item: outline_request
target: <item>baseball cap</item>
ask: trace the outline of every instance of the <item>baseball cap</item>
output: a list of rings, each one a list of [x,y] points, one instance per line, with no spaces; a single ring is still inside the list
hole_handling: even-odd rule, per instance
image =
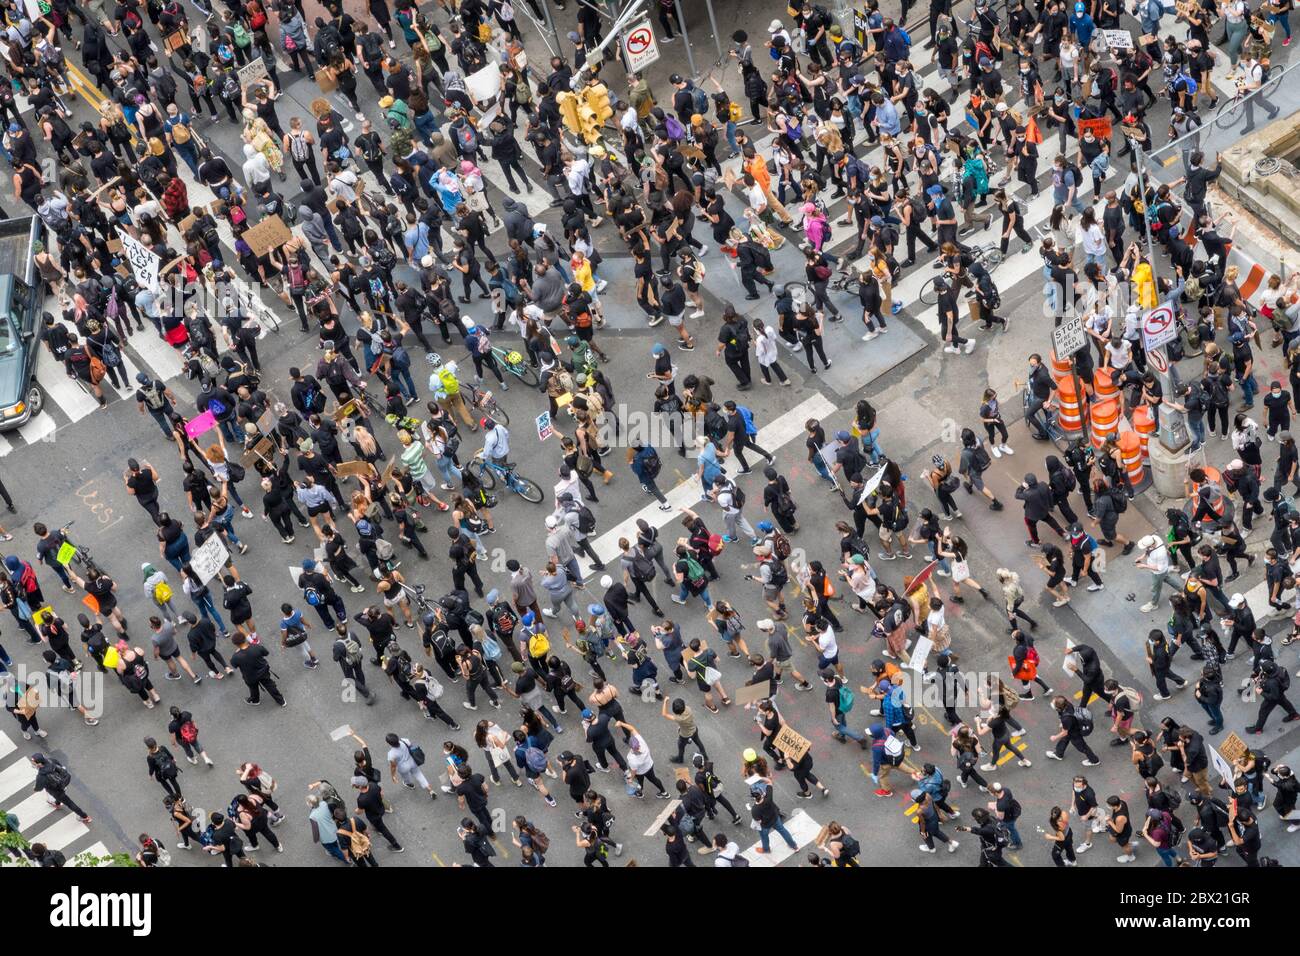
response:
[[[778,19],[774,19],[769,25],[768,30],[769,33],[775,33],[780,32],[783,28],[782,22]]]
[[[1229,607],[1234,608],[1239,608],[1245,604],[1245,599],[1243,595],[1239,593],[1235,593],[1230,598],[1229,603]]]
[[[580,716],[584,719],[591,719],[593,716],[593,712],[589,709],[583,709]]]
[[[840,441],[848,441],[850,438],[850,433],[846,430],[838,430],[835,435],[836,439]]]
[[[674,73],[669,76],[670,83],[674,84],[678,84],[684,82],[683,77],[678,73]]]
[[[755,750],[751,748],[746,748],[742,753],[742,759],[746,762],[754,762],[757,758],[757,754]]]

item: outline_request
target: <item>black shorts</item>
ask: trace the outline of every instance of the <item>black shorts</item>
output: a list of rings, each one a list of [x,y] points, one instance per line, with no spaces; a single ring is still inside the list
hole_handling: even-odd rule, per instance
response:
[[[1064,570],[1055,572],[1051,575],[1046,583],[1047,588],[1052,588],[1061,584],[1065,577]]]
[[[316,506],[312,506],[308,508],[308,515],[313,517],[328,513],[332,515],[332,511],[331,506],[327,503],[322,503]]]

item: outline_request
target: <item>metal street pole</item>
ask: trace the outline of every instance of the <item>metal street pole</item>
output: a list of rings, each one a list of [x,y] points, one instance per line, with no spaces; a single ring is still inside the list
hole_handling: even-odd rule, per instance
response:
[[[674,4],[677,16],[678,24],[681,31],[681,35],[685,49],[692,78],[696,77],[698,73],[694,59],[682,9],[681,0],[674,0]]]
[[[553,21],[550,5],[550,0],[541,0],[542,8],[547,29],[552,36],[559,37]]]
[[[1169,401],[1174,399],[1178,379],[1165,347],[1161,346],[1157,351],[1166,370],[1161,372],[1153,363],[1148,363],[1155,373],[1165,399],[1160,405],[1158,419],[1159,437],[1165,448],[1172,452],[1178,452],[1184,449],[1190,441],[1184,413],[1170,407]],[[1145,207],[1147,201],[1146,154],[1143,145],[1133,141],[1132,146],[1135,153],[1137,183]],[[1161,300],[1158,281],[1157,264],[1150,225],[1144,214],[1142,226],[1158,304]]]
[[[718,59],[719,65],[725,61],[725,55],[723,50],[713,7],[712,0],[705,0],[708,15],[718,55]]]
[[[577,72],[571,80],[571,89],[578,90],[584,82],[585,75],[595,63],[599,62],[604,49],[612,42],[620,42],[620,33],[633,21],[639,17],[646,0],[632,0],[609,28],[601,42],[593,49],[588,52],[584,65]]]

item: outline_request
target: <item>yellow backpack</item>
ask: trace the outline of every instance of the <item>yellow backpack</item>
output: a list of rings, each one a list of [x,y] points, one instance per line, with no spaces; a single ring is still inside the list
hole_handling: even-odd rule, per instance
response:
[[[545,633],[539,631],[531,636],[528,643],[528,650],[531,657],[536,658],[542,658],[549,652],[550,646],[549,640]]]

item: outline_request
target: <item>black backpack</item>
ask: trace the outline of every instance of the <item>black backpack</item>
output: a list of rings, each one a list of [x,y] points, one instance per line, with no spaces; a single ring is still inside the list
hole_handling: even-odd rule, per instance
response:
[[[643,460],[642,468],[644,472],[648,477],[653,478],[657,477],[661,471],[662,463],[660,458],[656,450],[651,448]]]
[[[589,534],[595,531],[596,527],[596,520],[593,512],[584,504],[580,504],[577,509],[578,521],[578,530],[584,534]]]
[[[735,482],[731,482],[729,486],[729,491],[731,492],[734,506],[738,509],[742,509],[745,505],[746,499],[744,492]]]
[[[50,787],[59,790],[65,789],[71,782],[71,777],[70,773],[66,767],[56,761],[49,761],[48,780]]]
[[[773,263],[769,252],[766,247],[761,246],[756,246],[755,255],[756,264],[762,269],[767,269],[769,270],[773,268]]]
[[[1095,726],[1092,715],[1088,708],[1083,706],[1076,706],[1073,715],[1077,722],[1080,735],[1084,737],[1091,735]]]
[[[991,458],[986,448],[982,445],[976,445],[972,451],[971,460],[972,467],[979,473],[984,473],[991,465]]]
[[[1112,503],[1117,514],[1122,514],[1128,509],[1128,496],[1121,490],[1113,488],[1110,492]]]

